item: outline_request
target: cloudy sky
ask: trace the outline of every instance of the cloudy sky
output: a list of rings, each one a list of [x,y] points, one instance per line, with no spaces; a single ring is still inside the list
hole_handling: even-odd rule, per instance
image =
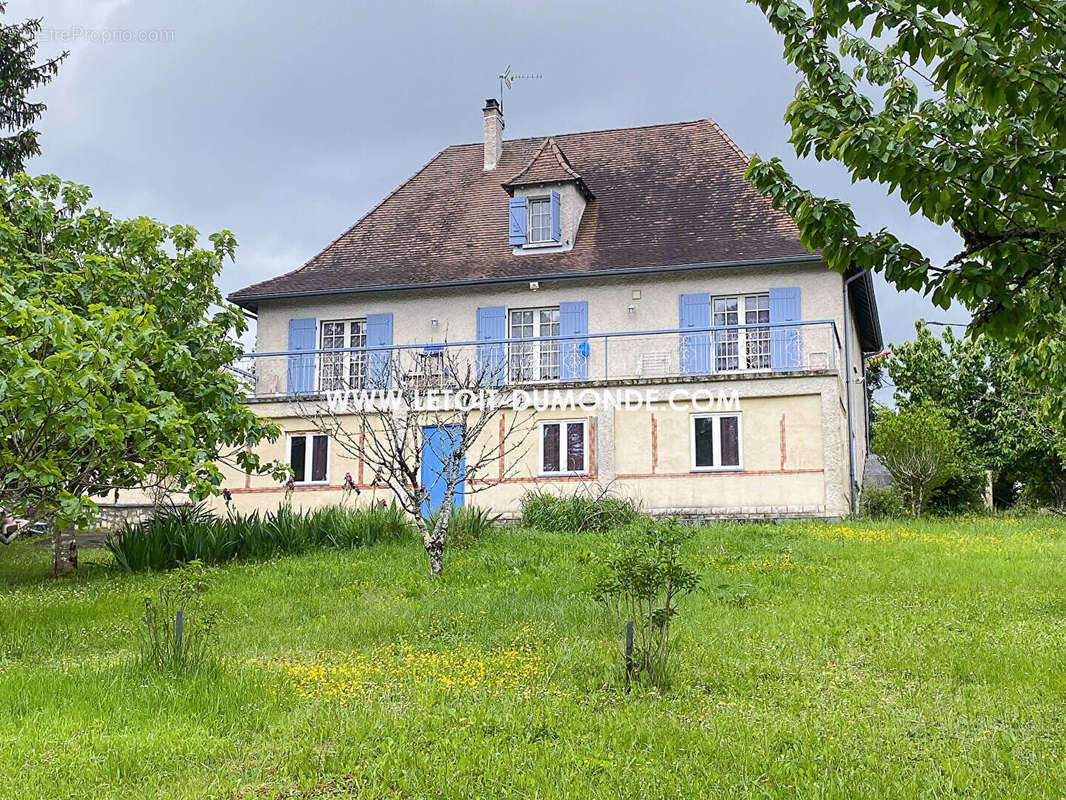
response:
[[[298,3],[202,0],[10,0],[7,19],[44,16],[41,55],[71,51],[56,80],[37,95],[50,106],[40,125],[44,153],[30,165],[30,172],[52,172],[92,187],[97,203],[123,216],[147,214],[169,223],[192,223],[205,233],[228,227],[241,243],[237,259],[220,277],[226,292],[299,266],[447,144],[480,141],[482,101],[498,92],[497,75],[505,68],[544,75],[540,80],[521,81],[504,97],[508,138],[688,120],[711,116],[748,153],[783,157],[807,187],[852,201],[864,226],[892,228],[941,260],[955,253],[955,235],[910,217],[900,202],[875,186],[854,185],[835,165],[795,161],[781,117],[798,78],[782,59],[780,42],[757,9],[740,0],[681,0],[661,4],[623,0],[439,0],[376,2],[365,0],[304,0]],[[964,310],[939,311],[918,294],[899,294],[878,277],[878,296],[886,342],[910,338],[915,318],[965,321]]]

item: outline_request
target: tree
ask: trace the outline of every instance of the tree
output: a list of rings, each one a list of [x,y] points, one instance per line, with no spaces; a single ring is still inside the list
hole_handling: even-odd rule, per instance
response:
[[[890,472],[914,515],[918,516],[923,509],[930,491],[942,485],[956,473],[959,439],[945,415],[932,405],[922,404],[895,411],[887,411],[880,414],[873,430],[873,449]]]
[[[31,127],[41,116],[46,109],[45,104],[25,100],[30,91],[47,83],[57,74],[60,63],[66,56],[67,52],[36,65],[37,37],[42,23],[39,18],[12,25],[0,25],[0,130],[11,131],[12,135],[0,138],[0,176],[9,177],[22,170],[27,159],[40,153],[38,138],[39,133]],[[0,2],[0,15],[6,12],[6,2]]]
[[[915,340],[892,346],[892,355],[883,362],[894,389],[894,399],[898,408],[933,403],[959,434],[961,450],[979,471],[991,470],[997,475],[997,496],[1007,502],[1013,500],[1013,487],[1023,482],[1048,501],[1060,505],[1066,497],[1066,472],[1058,452],[1060,437],[1042,420],[1042,393],[1033,390],[1013,366],[1008,348],[986,336],[960,338],[948,327],[938,339],[923,324],[917,323]]]
[[[1066,387],[1062,315],[1066,274],[1066,38],[1065,0],[917,0],[814,0],[809,9],[791,0],[753,0],[784,39],[784,53],[803,76],[785,116],[797,156],[841,162],[855,180],[873,181],[896,193],[911,211],[939,225],[948,225],[963,239],[959,252],[941,264],[886,229],[863,233],[851,208],[842,201],[820,197],[799,187],[777,159],[752,158],[747,173],[754,186],[795,219],[805,246],[820,250],[829,266],[841,272],[856,267],[879,271],[898,288],[925,291],[942,308],[957,300],[974,313],[973,327],[999,337],[1018,337],[1019,346],[1044,354],[1059,387]],[[1061,421],[1066,422],[1066,403],[1060,404]]]
[[[247,328],[242,314],[224,302],[214,282],[225,258],[232,258],[236,242],[227,230],[210,236],[211,248],[198,248],[198,232],[190,226],[168,226],[144,217],[121,221],[101,209],[87,208],[89,189],[49,176],[31,178],[20,174],[0,187],[0,509],[31,521],[50,517],[54,524],[53,572],[60,576],[76,567],[72,530],[91,521],[95,507],[92,498],[123,488],[159,485],[161,481],[199,497],[215,491],[222,478],[216,462],[233,461],[246,470],[266,470],[250,447],[278,435],[276,426],[255,416],[243,403],[244,390],[227,368],[243,351],[236,337]]]
[[[374,477],[373,483],[387,485],[404,511],[412,517],[421,536],[432,576],[441,573],[452,508],[460,490],[464,499],[498,485],[515,473],[535,423],[533,412],[504,389],[507,366],[502,344],[480,345],[476,350],[442,344],[433,349],[414,348],[371,351],[366,354],[366,375],[352,382],[339,382],[326,393],[304,397],[299,404],[299,415],[319,430],[328,431],[339,447],[350,457],[362,462]],[[338,377],[344,374],[344,353],[320,354],[320,373]],[[431,508],[431,495],[436,486],[442,498],[438,506]]]

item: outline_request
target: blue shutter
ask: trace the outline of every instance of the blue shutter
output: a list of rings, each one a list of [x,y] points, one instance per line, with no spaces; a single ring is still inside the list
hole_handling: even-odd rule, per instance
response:
[[[550,195],[550,210],[552,239],[556,242],[561,242],[561,206],[559,193],[555,190],[551,190]]]
[[[769,317],[771,325],[770,340],[771,369],[776,370],[793,370],[802,368],[801,347],[801,335],[799,326],[778,326],[783,322],[799,321],[801,317],[800,300],[800,289],[796,287],[770,288],[769,293]]]
[[[514,245],[525,245],[527,241],[527,200],[523,197],[512,197],[509,202],[509,244]]]
[[[565,340],[561,342],[560,376],[562,380],[577,381],[586,380],[589,349],[587,338]],[[560,302],[560,336],[583,336],[588,333],[588,301]]]
[[[506,307],[483,307],[477,309],[476,326],[476,337],[478,341],[499,342],[495,344],[478,344],[477,349],[477,364],[479,383],[487,385],[501,385],[506,382],[503,338],[506,338]]]
[[[393,343],[393,315],[389,313],[368,314],[366,327],[368,347],[390,347]],[[368,381],[371,388],[386,388],[389,384],[392,361],[392,350],[387,349],[371,350],[368,354]]]
[[[308,394],[314,390],[314,354],[304,355],[289,355],[287,370],[287,391],[289,395]],[[315,350],[316,336],[316,318],[289,319],[288,352]]]
[[[682,333],[679,338],[680,342],[679,361],[682,375],[696,375],[711,374],[712,359],[711,333],[705,330],[700,332],[688,334]],[[708,329],[711,323],[710,296],[706,293],[679,295],[679,329]]]

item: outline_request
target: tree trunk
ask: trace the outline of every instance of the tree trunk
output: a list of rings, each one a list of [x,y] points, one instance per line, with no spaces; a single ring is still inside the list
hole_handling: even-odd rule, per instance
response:
[[[426,551],[429,557],[430,563],[430,574],[436,576],[441,573],[443,564],[443,554],[444,548],[442,539],[434,534],[430,539],[426,546]]]
[[[57,526],[53,528],[52,543],[52,571],[54,577],[62,577],[72,573],[77,569],[78,564],[76,540],[73,533]]]

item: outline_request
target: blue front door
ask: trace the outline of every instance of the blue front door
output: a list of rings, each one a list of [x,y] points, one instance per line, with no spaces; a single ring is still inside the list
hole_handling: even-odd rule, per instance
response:
[[[428,503],[423,503],[422,513],[426,516],[440,508],[444,500],[447,470],[447,464],[453,450],[453,442],[460,436],[460,428],[456,424],[446,426],[424,426],[421,465],[421,479],[428,492]],[[463,505],[463,493],[465,486],[465,456],[459,465],[459,478],[456,484],[453,499],[453,506],[457,507]]]

